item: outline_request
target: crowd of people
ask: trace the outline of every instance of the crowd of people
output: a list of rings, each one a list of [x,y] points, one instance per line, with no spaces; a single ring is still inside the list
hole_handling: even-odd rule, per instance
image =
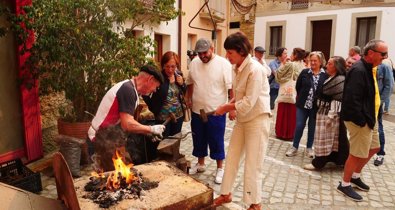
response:
[[[289,157],[298,155],[300,141],[307,123],[307,140],[305,155],[311,159],[311,163],[303,167],[308,170],[321,170],[329,161],[344,167],[344,175],[337,189],[346,196],[356,201],[362,200],[361,196],[352,188],[351,184],[367,192],[369,188],[360,177],[363,168],[376,153],[375,166],[383,165],[385,138],[381,115],[388,113],[389,100],[394,83],[393,67],[382,61],[388,57],[388,48],[385,42],[380,40],[370,40],[362,50],[357,46],[350,49],[348,58],[334,56],[327,59],[321,51],[309,52],[301,48],[294,48],[289,58],[287,48],[281,47],[275,51],[275,59],[268,64],[264,61],[265,49],[259,45],[253,49],[248,39],[243,33],[238,32],[228,36],[224,43],[226,58],[217,55],[211,40],[203,38],[198,40],[194,50],[188,51],[188,76],[184,77],[180,67],[179,56],[174,52],[168,51],[162,56],[160,72],[152,66],[144,66],[137,77],[116,84],[105,96],[93,121],[89,134],[89,146],[95,141],[95,132],[110,125],[119,123],[124,132],[150,134],[166,137],[180,133],[184,120],[185,110],[191,109],[191,125],[193,144],[193,155],[198,160],[190,169],[191,174],[204,172],[206,168],[205,158],[209,155],[217,164],[214,182],[221,185],[220,196],[214,200],[214,205],[218,206],[232,201],[232,191],[241,159],[245,157],[244,172],[244,202],[248,204],[250,210],[261,209],[262,176],[263,162],[269,140],[271,116],[273,109],[277,113],[275,121],[275,135],[281,140],[292,140],[292,147],[284,154]],[[141,125],[135,118],[134,113],[139,101],[140,94],[155,118],[154,125]],[[235,121],[227,153],[225,152],[224,139],[227,112],[230,120]],[[171,115],[176,119],[166,125],[162,124]],[[253,50],[254,56],[249,55]]]

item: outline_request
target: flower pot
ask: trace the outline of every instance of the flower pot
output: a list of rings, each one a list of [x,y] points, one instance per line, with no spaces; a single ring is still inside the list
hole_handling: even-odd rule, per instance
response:
[[[86,139],[88,130],[91,124],[91,122],[74,122],[72,123],[68,122],[64,122],[62,119],[58,119],[58,133],[60,134],[69,136],[82,139]]]

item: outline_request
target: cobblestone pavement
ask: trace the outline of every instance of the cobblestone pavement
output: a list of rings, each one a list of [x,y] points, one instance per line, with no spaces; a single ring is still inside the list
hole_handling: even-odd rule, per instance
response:
[[[358,191],[365,199],[361,202],[354,202],[346,198],[335,190],[342,176],[343,169],[334,165],[328,166],[321,171],[308,171],[303,169],[304,165],[310,163],[311,159],[305,156],[303,152],[305,148],[306,138],[306,133],[303,135],[298,155],[294,157],[285,157],[286,150],[291,147],[291,142],[283,141],[275,138],[273,128],[271,133],[266,157],[264,161],[264,174],[262,198],[263,209],[280,210],[293,209],[297,210],[334,209],[344,210],[361,209],[395,209],[395,151],[395,121],[384,120],[384,126],[386,137],[386,154],[383,166],[377,167],[373,165],[373,158],[365,167],[362,172],[362,178],[371,188],[369,192]],[[244,209],[247,207],[242,203],[243,185],[243,167],[244,161],[242,161],[236,182],[234,186],[233,197],[233,202],[217,209]],[[193,176],[198,179],[207,184],[214,189],[216,198],[219,192],[220,185],[213,183],[216,167],[215,161],[206,158],[206,171]],[[53,178],[43,174],[43,190],[41,194],[48,197],[56,198],[57,196]],[[197,160],[191,155],[192,149],[192,140],[190,134],[186,139],[181,142],[181,153],[185,154],[188,160],[192,160],[192,166]],[[232,130],[233,122],[228,122],[226,129],[225,139],[225,145],[227,148]],[[183,132],[190,131],[189,123],[184,123]],[[90,171],[89,166],[83,169],[83,174],[88,175]],[[394,107],[395,99],[393,95],[393,98],[391,107]],[[272,128],[274,127],[274,117],[272,119]],[[395,114],[395,110],[391,109],[390,113]]]

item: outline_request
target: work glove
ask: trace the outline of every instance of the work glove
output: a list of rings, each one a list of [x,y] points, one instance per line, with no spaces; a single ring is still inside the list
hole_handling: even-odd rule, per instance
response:
[[[156,125],[154,125],[150,126],[151,132],[154,135],[156,135],[162,138],[162,133],[164,132],[165,128],[165,126],[160,124]]]

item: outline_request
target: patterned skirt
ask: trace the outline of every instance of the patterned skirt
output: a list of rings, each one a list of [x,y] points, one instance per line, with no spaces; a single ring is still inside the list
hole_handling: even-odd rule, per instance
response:
[[[323,156],[327,156],[333,151],[338,151],[339,139],[339,119],[338,115],[335,115],[330,117],[327,115],[323,114],[319,114],[317,113],[316,121],[316,125],[314,139],[314,151],[316,156],[318,157]]]

